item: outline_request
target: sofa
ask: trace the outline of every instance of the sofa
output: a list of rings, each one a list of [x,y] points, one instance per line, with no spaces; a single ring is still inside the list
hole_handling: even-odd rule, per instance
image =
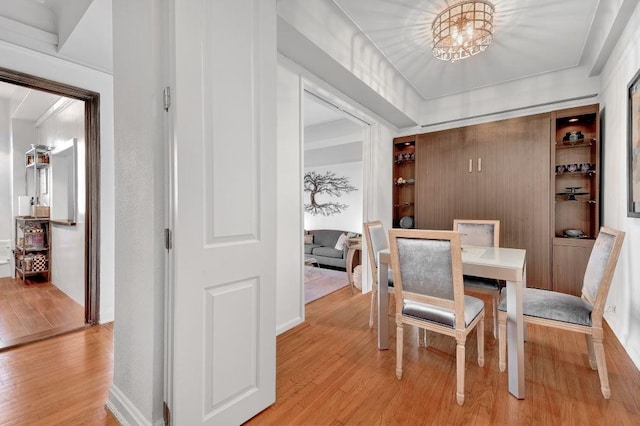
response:
[[[336,249],[336,245],[339,239],[342,234],[349,238],[358,235],[347,231],[335,230],[324,230],[313,230],[305,232],[305,238],[304,251],[305,257],[312,257],[317,260],[319,266],[346,270],[346,262],[348,250],[348,246],[345,239],[345,241],[342,249]]]

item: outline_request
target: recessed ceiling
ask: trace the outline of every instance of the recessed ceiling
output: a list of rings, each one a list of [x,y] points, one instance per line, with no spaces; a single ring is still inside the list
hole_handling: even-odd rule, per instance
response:
[[[455,1],[438,0],[430,1],[402,0],[333,0],[343,11],[365,34],[397,69],[426,100],[541,74],[579,66],[598,6],[598,0],[497,0],[492,2],[495,7],[493,43],[485,52],[464,60],[452,63],[435,59],[431,52],[431,25],[435,17]]]

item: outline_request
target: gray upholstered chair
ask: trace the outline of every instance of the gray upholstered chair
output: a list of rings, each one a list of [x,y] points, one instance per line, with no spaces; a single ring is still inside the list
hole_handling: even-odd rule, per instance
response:
[[[528,323],[582,333],[586,336],[590,365],[593,370],[598,369],[602,395],[608,400],[610,396],[610,390],[603,343],[603,330],[602,325],[603,313],[609,289],[624,238],[624,232],[602,227],[596,240],[587,265],[584,277],[581,297],[542,289],[523,288],[523,306],[524,322]],[[507,318],[505,297],[503,295],[499,308],[499,367],[502,372],[506,369],[506,322]]]
[[[462,246],[499,247],[500,224],[500,220],[467,220],[455,219],[453,225],[453,230],[459,232]],[[492,296],[493,332],[494,338],[498,337],[497,307],[500,299],[500,294],[501,290],[505,285],[499,280],[488,278],[465,275],[463,277],[465,290],[483,294],[488,294]]]
[[[373,283],[373,288],[371,293],[370,310],[369,327],[372,328],[374,323],[374,314],[376,303],[376,297],[378,289],[378,262],[377,253],[381,250],[389,248],[387,233],[381,221],[371,221],[363,224],[365,239],[367,247],[368,257]],[[392,271],[389,271],[389,282],[387,283],[389,287],[389,293],[393,293],[393,278]]]
[[[407,230],[396,229],[389,231],[391,261],[394,277],[396,308],[396,375],[398,379],[402,378],[404,323],[456,338],[457,404],[464,405],[465,366],[465,345],[468,333],[477,328],[478,362],[479,366],[484,366],[484,304],[482,300],[464,294],[462,275],[461,246],[459,233],[451,231]]]

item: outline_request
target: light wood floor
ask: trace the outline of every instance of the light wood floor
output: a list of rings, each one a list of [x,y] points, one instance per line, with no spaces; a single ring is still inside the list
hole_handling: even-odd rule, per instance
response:
[[[528,325],[528,340],[525,345],[526,399],[518,400],[509,395],[507,389],[507,374],[498,371],[498,346],[492,335],[491,309],[486,309],[485,328],[485,367],[478,367],[475,332],[467,341],[465,404],[461,408],[455,402],[455,340],[430,333],[430,349],[417,348],[417,331],[405,329],[404,377],[400,382],[395,378],[395,320],[390,316],[390,350],[380,352],[376,347],[376,330],[368,328],[369,295],[351,295],[348,287],[305,306],[307,322],[277,337],[277,403],[255,417],[247,424],[264,425],[418,425],[640,425],[640,374],[608,327],[605,331],[605,345],[612,395],[608,401],[601,396],[598,374],[589,367],[584,336]],[[490,299],[485,299],[485,306],[490,307]]]
[[[20,279],[0,278],[0,349],[2,349],[68,332],[85,326],[84,313],[84,308],[56,287],[48,282],[34,279],[24,282]]]
[[[118,425],[117,421],[104,407],[112,381],[113,363],[113,330],[112,323],[89,328],[11,349],[0,353],[0,425]]]

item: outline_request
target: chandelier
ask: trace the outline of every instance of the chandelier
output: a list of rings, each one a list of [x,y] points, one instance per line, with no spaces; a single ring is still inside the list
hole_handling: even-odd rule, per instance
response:
[[[491,3],[484,1],[463,1],[448,8],[437,16],[432,24],[433,44],[433,55],[438,59],[452,62],[472,56],[483,51],[491,44],[493,37],[493,21],[494,7]]]

